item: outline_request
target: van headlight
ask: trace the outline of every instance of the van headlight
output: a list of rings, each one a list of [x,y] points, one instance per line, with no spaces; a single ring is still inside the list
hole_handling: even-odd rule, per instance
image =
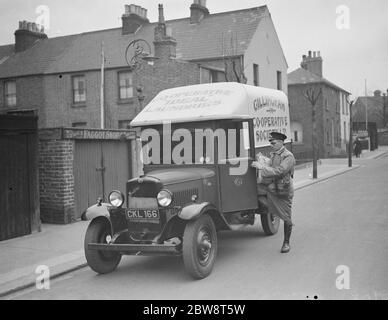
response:
[[[169,190],[163,189],[158,193],[157,198],[158,204],[163,207],[166,207],[170,205],[172,201],[172,194]]]
[[[116,207],[121,207],[123,205],[124,201],[124,195],[119,191],[112,191],[109,195],[109,200],[110,204],[111,204]]]

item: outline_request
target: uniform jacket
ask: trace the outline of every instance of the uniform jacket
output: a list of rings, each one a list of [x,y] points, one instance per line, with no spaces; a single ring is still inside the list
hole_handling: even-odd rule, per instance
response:
[[[271,152],[271,165],[264,167],[261,171],[261,176],[269,183],[268,188],[270,192],[277,194],[286,196],[293,197],[294,192],[293,185],[293,176],[294,172],[295,160],[294,155],[283,146],[279,151],[275,152]]]

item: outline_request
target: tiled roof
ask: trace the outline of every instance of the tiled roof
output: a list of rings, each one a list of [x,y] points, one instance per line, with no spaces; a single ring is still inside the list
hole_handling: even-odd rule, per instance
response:
[[[376,122],[378,128],[384,127],[383,122],[384,117],[383,98],[382,96],[377,97],[375,96],[369,96],[367,97],[363,96],[357,98],[352,109],[353,109],[353,121],[358,122],[365,122],[366,114],[366,110],[368,114],[368,122]],[[388,97],[386,102],[388,104]]]
[[[15,77],[24,75],[57,73],[99,69],[101,64],[101,44],[104,43],[104,49],[106,60],[106,67],[126,67],[124,53],[127,46],[134,39],[142,38],[152,44],[154,39],[154,29],[157,23],[151,23],[143,26],[135,35],[122,35],[122,29],[118,28],[98,31],[47,39],[39,41],[26,51],[15,54],[13,50],[13,45],[0,46],[0,62],[2,54],[10,57],[0,64],[0,78]],[[172,35],[177,41],[177,59],[194,60],[215,58],[223,55],[223,36],[224,38],[224,54],[229,55],[242,55],[246,51],[262,17],[269,14],[267,6],[209,15],[198,24],[190,24],[190,18],[166,21],[167,26],[171,27]],[[232,52],[230,43],[232,35],[237,44]]]
[[[299,68],[288,74],[288,85],[296,85],[312,83],[323,83],[340,91],[344,92],[349,93],[349,92],[336,85],[323,77],[322,77],[303,68]]]
[[[370,111],[373,110],[383,110],[383,98],[382,96],[378,97],[372,96],[374,97],[368,96],[369,97],[362,96],[364,97],[358,97],[356,101],[355,100],[354,108],[356,109],[360,109],[365,110],[366,106],[367,106]],[[388,103],[388,98],[387,101]]]

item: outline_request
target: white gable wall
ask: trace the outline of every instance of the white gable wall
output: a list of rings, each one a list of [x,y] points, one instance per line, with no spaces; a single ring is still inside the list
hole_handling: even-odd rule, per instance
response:
[[[287,71],[288,67],[273,22],[268,12],[268,15],[262,18],[249,46],[244,56],[244,69],[247,79],[247,84],[254,85],[253,64],[257,64],[259,67],[259,86],[273,89],[277,89],[277,71],[282,71],[282,90],[287,94],[288,90]]]

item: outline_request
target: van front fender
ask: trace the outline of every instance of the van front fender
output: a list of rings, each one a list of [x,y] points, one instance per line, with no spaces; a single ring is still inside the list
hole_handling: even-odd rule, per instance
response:
[[[215,206],[207,202],[198,204],[194,203],[186,206],[178,213],[178,217],[183,220],[188,221],[197,219],[205,213],[208,213],[213,220],[218,230],[229,230],[230,228],[228,224],[225,219]]]
[[[101,216],[107,218],[109,221],[110,219],[110,214],[108,210],[108,208],[112,207],[112,205],[107,203],[102,203],[100,204],[96,204],[88,208],[82,215],[82,220],[92,220],[96,218]]]

